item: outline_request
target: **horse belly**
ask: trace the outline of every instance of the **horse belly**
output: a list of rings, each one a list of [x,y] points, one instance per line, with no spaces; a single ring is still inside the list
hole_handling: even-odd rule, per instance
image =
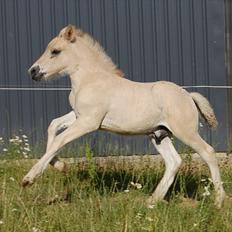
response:
[[[145,110],[143,106],[142,108],[144,109],[127,109],[123,110],[122,108],[119,112],[111,112],[107,114],[102,122],[100,129],[101,127],[101,129],[110,131],[122,134],[144,134],[152,132],[158,123],[160,118],[160,112],[155,112],[148,107],[144,107],[146,108]]]

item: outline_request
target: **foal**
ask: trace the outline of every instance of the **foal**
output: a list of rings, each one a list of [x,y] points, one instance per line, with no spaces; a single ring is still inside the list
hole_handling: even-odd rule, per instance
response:
[[[123,134],[133,135],[140,134],[148,135],[157,150],[163,158],[166,166],[166,170],[163,177],[152,195],[149,199],[150,204],[163,199],[173,181],[182,161],[175,149],[170,138],[172,135],[191,147],[201,156],[208,165],[210,170],[216,193],[216,198],[215,202],[218,207],[221,206],[225,195],[220,176],[218,165],[214,153],[214,149],[201,138],[198,132],[199,116],[199,111],[211,127],[216,127],[217,123],[213,110],[210,106],[208,100],[198,93],[189,93],[179,86],[169,82],[140,83],[121,78],[122,74],[106,54],[100,45],[87,34],[71,25],[69,25],[61,30],[58,36],[53,39],[48,45],[44,53],[32,66],[28,71],[34,81],[49,80],[56,76],[69,75],[72,87],[69,99],[72,111],[65,115],[52,121],[48,129],[48,140],[46,153],[42,157],[32,168],[23,180],[23,186],[31,185],[39,175],[41,175],[49,163],[61,171],[64,169],[64,163],[60,162],[56,156],[58,150],[66,144],[88,133],[101,129]],[[62,133],[55,135],[59,130],[66,128]]]

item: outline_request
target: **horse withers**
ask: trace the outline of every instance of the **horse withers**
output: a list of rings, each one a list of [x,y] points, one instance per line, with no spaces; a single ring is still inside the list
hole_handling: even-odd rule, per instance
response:
[[[162,81],[150,83],[139,83],[123,78],[123,74],[106,54],[100,45],[90,36],[74,26],[70,25],[61,30],[58,36],[51,41],[42,55],[32,66],[29,70],[32,79],[37,81],[48,80],[60,76],[69,75],[71,82],[71,89],[69,101],[73,111],[52,121],[48,129],[48,139],[46,152],[23,179],[23,186],[31,185],[37,177],[41,175],[49,163],[59,170],[64,170],[65,166],[56,156],[58,150],[66,144],[86,134],[100,129],[127,135],[148,135],[157,150],[164,159],[166,169],[163,177],[148,201],[154,203],[163,199],[173,181],[182,161],[171,142],[171,136],[174,136],[197,152],[209,166],[216,193],[216,206],[221,207],[225,195],[217,162],[213,148],[202,139],[198,133],[199,111],[211,127],[216,127],[217,121],[214,113],[207,99],[198,93],[190,93],[173,83]],[[66,129],[57,135],[58,130],[66,128]]]

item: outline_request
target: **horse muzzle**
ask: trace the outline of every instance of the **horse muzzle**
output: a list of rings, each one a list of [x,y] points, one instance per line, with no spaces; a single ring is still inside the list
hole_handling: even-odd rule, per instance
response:
[[[32,66],[28,71],[29,75],[31,76],[34,81],[41,81],[45,74],[46,73],[44,73],[40,71],[40,68],[37,64],[36,66]]]

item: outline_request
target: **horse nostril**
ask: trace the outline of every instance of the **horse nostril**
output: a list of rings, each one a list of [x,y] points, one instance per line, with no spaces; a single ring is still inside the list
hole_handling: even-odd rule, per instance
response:
[[[38,73],[40,69],[38,65],[33,67],[29,70],[29,72],[31,76],[35,76],[37,73],[38,75]]]

